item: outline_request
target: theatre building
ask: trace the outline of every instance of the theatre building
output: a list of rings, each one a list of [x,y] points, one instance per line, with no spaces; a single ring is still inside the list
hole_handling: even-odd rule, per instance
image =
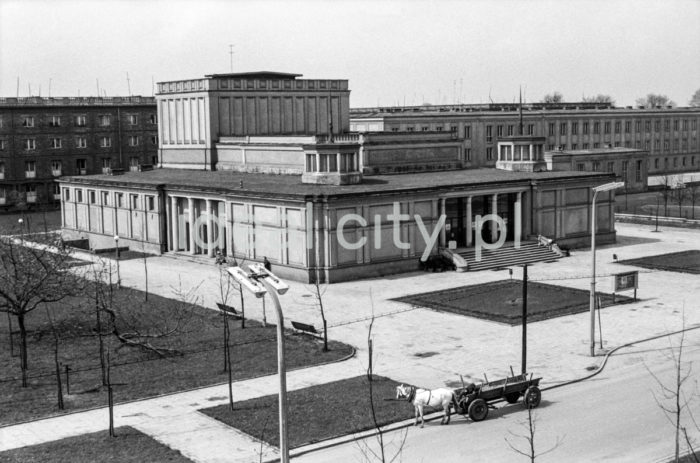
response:
[[[544,139],[518,133],[497,139],[498,166],[486,168],[464,168],[461,143],[452,132],[349,132],[349,92],[347,80],[301,79],[299,75],[267,72],[212,75],[199,79],[159,83],[156,97],[159,122],[159,164],[154,170],[110,175],[77,176],[61,178],[63,234],[68,239],[87,238],[92,249],[114,248],[116,234],[120,245],[149,252],[214,256],[217,250],[238,260],[259,261],[266,257],[280,276],[309,282],[318,274],[322,281],[334,282],[416,270],[422,257],[440,252],[452,258],[460,271],[480,268],[472,259],[476,245],[501,242],[516,255],[542,236],[568,248],[589,244],[592,188],[615,180],[615,173],[560,170],[562,163],[547,167]],[[614,193],[597,195],[597,242],[615,241],[613,210]],[[482,217],[490,215],[500,216],[503,226]]]

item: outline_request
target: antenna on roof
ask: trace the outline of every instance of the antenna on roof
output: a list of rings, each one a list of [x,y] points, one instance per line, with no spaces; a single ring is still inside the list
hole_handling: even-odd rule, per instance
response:
[[[18,75],[17,80],[17,84],[16,97],[19,98],[20,81],[20,77]]]
[[[522,102],[522,86],[520,86],[519,91],[519,135],[523,135],[523,123]]]
[[[491,97],[491,86],[489,89],[489,93],[488,95],[490,103],[493,104],[493,101]]]
[[[99,80],[100,79],[96,78],[96,83],[97,95],[98,99],[100,95]]]
[[[51,95],[51,86],[52,80],[53,79],[49,78],[49,83],[48,96],[50,99]]]
[[[128,89],[128,96],[131,96],[130,81],[129,75],[127,71],[126,73],[126,77]]]
[[[328,95],[328,99],[329,129],[329,136],[328,141],[329,143],[333,143],[333,121],[332,100],[331,92],[329,89]]]
[[[233,70],[233,53],[234,55],[233,49],[234,45],[233,44],[229,44],[230,65],[230,71],[232,74]]]

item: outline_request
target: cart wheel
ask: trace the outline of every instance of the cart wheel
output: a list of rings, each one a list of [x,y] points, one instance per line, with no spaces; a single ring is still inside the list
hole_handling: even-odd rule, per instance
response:
[[[524,395],[524,402],[525,406],[529,408],[533,408],[537,407],[540,403],[541,397],[541,393],[540,389],[536,386],[530,386],[526,391]]]
[[[506,401],[510,404],[514,404],[518,401],[520,397],[520,393],[518,392],[515,392],[507,394],[505,396]]]
[[[474,421],[482,421],[487,417],[488,413],[488,406],[486,402],[482,399],[475,399],[469,406],[468,413],[470,418]]]

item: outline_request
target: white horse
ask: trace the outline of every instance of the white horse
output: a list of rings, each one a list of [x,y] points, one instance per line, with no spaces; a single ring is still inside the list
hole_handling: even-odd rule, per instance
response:
[[[447,425],[450,421],[451,405],[457,410],[457,401],[453,390],[446,388],[441,388],[433,390],[428,390],[400,384],[396,389],[397,392],[396,399],[404,399],[413,403],[415,411],[415,421],[414,425],[418,426],[418,417],[420,416],[422,429],[424,422],[423,412],[425,406],[437,408],[441,406],[444,410],[444,414],[441,423]]]

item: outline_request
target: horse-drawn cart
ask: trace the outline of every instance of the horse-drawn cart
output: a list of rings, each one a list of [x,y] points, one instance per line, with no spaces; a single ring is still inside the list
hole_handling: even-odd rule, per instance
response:
[[[491,382],[487,381],[478,385],[471,384],[455,391],[459,408],[463,414],[468,414],[473,421],[483,421],[488,415],[489,408],[496,408],[490,403],[503,399],[509,403],[514,405],[522,396],[524,405],[529,408],[537,407],[541,399],[541,392],[538,386],[541,378],[533,378],[531,373],[529,379],[527,374],[511,376],[501,380]]]

